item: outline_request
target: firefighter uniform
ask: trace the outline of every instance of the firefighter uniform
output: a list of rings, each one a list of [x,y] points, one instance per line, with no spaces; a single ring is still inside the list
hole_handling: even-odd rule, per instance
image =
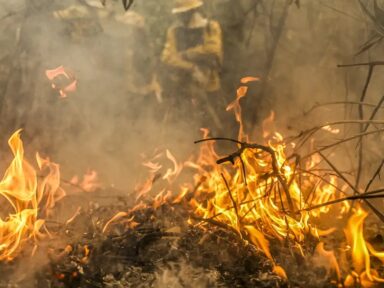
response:
[[[190,100],[204,114],[208,110],[210,117],[218,126],[220,121],[215,110],[222,110],[224,105],[217,105],[222,102],[217,95],[221,87],[220,78],[220,71],[223,58],[222,35],[220,24],[216,21],[210,19],[206,19],[198,10],[204,3],[199,0],[178,0],[172,12],[181,18],[167,30],[166,42],[162,54],[162,61],[166,68],[166,81],[164,86],[168,88],[168,94],[171,94],[174,103],[184,105]],[[187,15],[187,20],[183,19]]]
[[[162,60],[165,64],[184,71],[193,75],[195,69],[200,69],[200,71],[204,77],[203,79],[193,79],[204,85],[205,91],[210,92],[218,91],[220,88],[220,80],[219,73],[222,60],[221,32],[220,25],[215,21],[207,21],[206,25],[202,27],[192,29],[176,26],[171,27],[167,33],[167,40],[164,51],[163,50]]]

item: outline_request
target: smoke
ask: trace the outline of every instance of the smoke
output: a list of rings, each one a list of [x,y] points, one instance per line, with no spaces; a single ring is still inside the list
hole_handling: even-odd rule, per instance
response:
[[[92,7],[76,0],[0,0],[0,76],[1,152],[7,151],[6,141],[13,131],[22,128],[28,154],[39,151],[61,165],[63,177],[70,180],[73,175],[82,175],[89,169],[98,171],[102,182],[131,192],[134,183],[146,176],[146,169],[142,165],[142,154],[151,154],[154,149],[169,149],[181,162],[199,149],[192,142],[201,137],[199,129],[203,124],[198,113],[189,107],[170,107],[161,89],[167,84],[161,82],[162,73],[160,57],[164,44],[166,31],[175,19],[171,12],[173,1],[136,0],[127,19],[120,1],[106,1],[106,8]],[[247,127],[253,127],[275,110],[277,131],[282,131],[284,136],[295,134],[302,130],[327,121],[356,118],[358,106],[326,106],[304,116],[303,112],[319,102],[340,101],[359,101],[367,71],[366,67],[338,68],[337,64],[365,62],[380,59],[382,46],[378,45],[360,55],[354,55],[366,41],[374,28],[363,13],[357,1],[345,0],[325,0],[291,1],[299,4],[289,5],[283,24],[279,29],[279,22],[284,15],[285,1],[221,0],[206,0],[205,14],[218,20],[223,29],[224,65],[221,72],[222,90],[218,96],[221,102],[231,103],[240,78],[246,76],[259,76],[261,81],[250,84],[250,90],[242,104]],[[156,281],[160,287],[181,287],[185,275],[205,275],[199,270],[184,263],[159,270]],[[62,98],[45,75],[45,71],[63,65],[78,81],[77,90]],[[366,102],[377,103],[383,92],[382,68],[376,68],[367,95]],[[381,138],[376,138],[367,149],[367,162],[374,166],[376,159],[382,159]],[[343,170],[355,169],[354,155],[339,154],[338,159]],[[219,136],[234,136],[237,131],[230,116],[225,118],[224,129]],[[190,287],[204,287],[211,283],[211,275],[207,274]],[[173,91],[173,97],[185,97],[178,91]],[[341,129],[341,135],[357,128]],[[324,131],[324,138],[335,137]],[[1,161],[0,167],[5,166],[8,161]],[[78,8],[69,10],[74,4]],[[263,133],[257,128],[256,133]]]
[[[141,169],[140,153],[148,153],[157,147],[168,148],[182,159],[197,150],[191,143],[199,137],[199,129],[203,124],[196,111],[179,107],[169,107],[159,87],[166,88],[166,83],[161,83],[160,55],[164,45],[166,31],[176,18],[171,13],[172,1],[135,1],[130,16],[125,18],[121,1],[107,1],[104,8],[92,7],[76,0],[54,1],[37,0],[31,1],[3,1],[0,18],[2,22],[0,79],[2,99],[1,103],[3,144],[12,131],[23,127],[23,134],[31,151],[38,150],[60,163],[67,178],[83,173],[88,169],[97,170],[106,183],[128,187],[138,179]],[[366,61],[379,55],[380,46],[358,56],[354,55],[373,29],[356,1],[297,1],[300,5],[289,5],[285,19],[283,2],[270,1],[256,5],[253,1],[238,1],[216,0],[205,3],[205,14],[219,21],[223,29],[224,63],[221,75],[223,82],[218,102],[228,103],[233,99],[239,79],[244,76],[261,76],[262,82],[250,84],[250,91],[243,103],[244,116],[251,128],[275,109],[279,129],[288,135],[306,128],[306,123],[318,123],[335,119],[356,117],[357,106],[345,110],[342,105],[317,110],[303,121],[302,113],[318,102],[337,101],[357,101],[364,81],[365,68],[336,68],[337,64]],[[45,70],[55,68],[61,65],[71,71],[78,81],[77,91],[62,100],[45,76]],[[382,88],[379,68],[372,81],[367,101],[376,102]],[[231,116],[227,116],[222,137],[236,135],[236,129]],[[147,84],[147,92],[137,92]],[[175,91],[173,97],[184,97]],[[70,11],[74,4],[79,9]],[[284,24],[279,28],[281,18]],[[276,40],[278,45],[273,49]]]
[[[8,136],[15,129],[24,128],[23,136],[32,151],[38,150],[60,163],[65,176],[69,178],[76,174],[82,174],[88,169],[97,170],[106,183],[127,187],[136,182],[141,165],[141,153],[164,147],[170,148],[184,157],[193,151],[193,142],[199,135],[199,124],[191,111],[185,111],[185,117],[177,119],[171,115],[176,109],[171,110],[163,103],[155,74],[167,26],[163,24],[161,32],[150,30],[155,15],[148,15],[152,11],[145,7],[135,6],[130,17],[124,19],[124,10],[119,1],[108,1],[105,8],[92,7],[75,0],[57,1],[19,1],[12,6],[5,1],[0,2],[4,9],[16,14],[5,19],[12,29],[1,35],[8,40],[4,45],[4,61],[1,66],[9,69],[3,74],[7,81],[1,89],[4,93],[2,104],[4,145]],[[52,89],[51,84],[45,76],[45,70],[62,66],[77,78],[77,91],[68,94],[65,99],[60,98],[58,90]],[[166,10],[170,19],[170,10],[163,8],[157,14]],[[153,32],[162,33],[154,37]]]
[[[205,270],[201,268],[194,267],[184,261],[181,261],[177,263],[172,263],[166,267],[159,267],[156,275],[156,279],[154,283],[154,287],[169,287],[173,288],[190,287],[197,287],[201,288],[210,287],[216,287],[219,276],[217,271],[211,270]]]

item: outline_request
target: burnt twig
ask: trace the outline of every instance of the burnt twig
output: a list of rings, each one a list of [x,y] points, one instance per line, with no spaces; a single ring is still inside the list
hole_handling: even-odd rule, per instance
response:
[[[347,178],[329,161],[327,157],[320,152],[319,153],[320,155],[327,163],[339,176],[353,191],[355,195],[362,195],[358,190],[357,188],[353,186]],[[384,222],[384,215],[375,207],[365,198],[362,198],[366,204],[367,204],[380,220]]]
[[[374,195],[370,194],[366,195],[367,194],[358,194],[360,195],[355,195],[342,198],[323,203],[313,206],[300,210],[303,211],[309,211],[336,204],[346,201],[364,200],[371,199],[375,199],[384,198],[384,194],[376,195],[375,193]]]
[[[335,101],[333,102],[317,103],[314,105],[309,109],[303,113],[304,115],[304,116],[319,108],[326,106],[335,105],[360,105],[368,107],[375,107],[378,105],[371,103],[362,102],[354,101]]]
[[[315,150],[308,154],[302,157],[302,159],[308,158],[312,156],[313,155],[331,148],[343,143],[351,141],[359,138],[363,136],[365,136],[372,135],[372,134],[384,132],[384,128],[380,129],[379,129],[372,131],[370,131],[362,133],[346,138],[340,140],[332,144],[327,145],[322,147],[322,148]]]
[[[379,176],[382,168],[384,164],[384,160],[382,160],[378,168],[375,172],[371,179],[369,181],[365,189],[365,192],[366,194],[369,189],[371,185],[376,178],[377,177]]]
[[[240,145],[240,148],[235,152],[227,156],[216,161],[217,164],[221,164],[226,162],[235,163],[235,159],[241,157],[242,153],[247,149],[252,149],[261,150],[269,154],[272,159],[271,163],[274,175],[276,176],[283,188],[286,196],[290,211],[293,212],[294,208],[293,202],[290,195],[289,188],[285,180],[281,175],[278,163],[275,152],[271,147],[253,143],[253,144],[248,143],[239,141],[233,139],[225,138],[208,138],[200,140],[194,142],[199,143],[206,141],[219,140],[224,140],[234,142]]]
[[[134,0],[122,0],[123,6],[125,10],[125,11],[129,10],[132,5],[134,2]]]

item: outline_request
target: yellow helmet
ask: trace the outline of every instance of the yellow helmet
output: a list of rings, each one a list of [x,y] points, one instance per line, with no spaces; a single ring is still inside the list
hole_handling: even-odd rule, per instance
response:
[[[203,5],[203,1],[201,0],[176,0],[174,8],[173,7],[172,12],[173,14],[182,13],[195,9]]]

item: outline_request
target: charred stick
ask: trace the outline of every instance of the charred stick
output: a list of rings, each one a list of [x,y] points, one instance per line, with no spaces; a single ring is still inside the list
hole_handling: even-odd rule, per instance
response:
[[[281,208],[284,213],[286,211],[282,197],[281,190],[280,191],[280,187],[281,186],[277,185],[276,186],[275,190],[276,189],[279,196],[279,197],[281,204]]]
[[[300,210],[303,211],[309,211],[336,204],[346,201],[364,200],[371,199],[377,199],[384,198],[384,194],[377,195],[373,195],[366,193],[368,194],[362,194],[350,196],[342,198],[341,198],[327,202],[313,206]]]
[[[384,164],[384,160],[382,160],[379,166],[372,177],[369,181],[365,189],[365,192],[366,194],[369,189],[371,185],[376,178],[377,177],[379,176],[382,168]]]
[[[314,198],[314,195],[311,199],[311,201],[309,201],[310,197],[313,195],[320,184],[321,182],[321,180],[319,180],[313,187],[306,197],[305,202],[306,203],[309,205],[311,205],[312,202]]]
[[[228,231],[232,231],[233,233],[241,236],[242,237],[241,233],[235,229],[233,227],[226,224],[222,222],[220,222],[210,218],[205,218],[197,217],[194,215],[190,215],[191,218],[198,221],[202,222],[206,222],[213,225]]]
[[[369,119],[369,121],[373,120],[375,117],[380,108],[382,108],[382,105],[384,101],[384,96],[382,96],[380,100],[373,110],[371,115]],[[371,123],[372,122],[368,122],[365,126],[363,130],[363,132],[366,132],[367,131],[369,126]]]
[[[327,145],[306,155],[301,158],[304,159],[305,159],[310,157],[315,154],[319,153],[328,149],[336,146],[340,144],[354,140],[364,136],[372,135],[372,134],[384,132],[384,128],[380,129],[379,129],[372,131],[370,131],[358,134],[338,141],[332,144]]]
[[[353,19],[361,23],[361,22],[365,20],[361,18],[352,14],[348,13],[344,11],[328,5],[322,2],[319,2],[319,4],[327,8],[343,15],[351,18],[352,19]]]
[[[246,188],[248,187],[247,182],[247,176],[246,171],[245,164],[241,156],[241,154],[239,157],[242,169],[243,179],[244,177],[244,183]]]
[[[360,180],[361,170],[361,168],[363,156],[362,154],[363,152],[362,143],[363,139],[362,137],[358,140],[359,154],[359,168],[356,181],[357,185],[355,186],[357,186]],[[381,107],[384,101],[384,96],[382,96],[380,100],[376,106],[374,110],[373,110],[369,119],[370,121],[373,120],[377,113]],[[368,130],[370,123],[368,122],[363,129],[362,132],[366,132]],[[373,179],[377,176],[376,173],[380,173],[381,167],[384,164],[381,164],[378,170],[375,174],[371,180],[375,180]],[[367,191],[369,187],[365,189]],[[371,184],[370,182],[369,185]]]
[[[229,194],[233,207],[235,211],[236,216],[239,227],[240,228],[241,228],[240,217],[238,211],[238,207],[237,203],[234,198],[232,192],[226,179],[223,173],[221,173],[221,175],[223,179]]]
[[[263,145],[257,144],[252,144],[228,138],[218,138],[208,138],[195,141],[195,143],[200,143],[206,141],[221,140],[230,141],[239,144],[240,148],[235,152],[231,154],[226,157],[219,159],[215,162],[218,164],[221,164],[226,162],[235,163],[235,159],[241,156],[245,149],[254,149],[261,150],[269,154],[272,159],[271,163],[274,174],[277,178],[283,187],[286,196],[290,211],[293,212],[294,208],[293,202],[290,195],[289,188],[285,180],[281,175],[278,163],[275,152],[272,148]]]
[[[363,89],[361,94],[360,101],[360,102],[364,102],[369,85],[372,78],[373,73],[374,69],[377,65],[384,65],[384,61],[372,61],[374,62],[361,63],[342,65],[338,65],[338,67],[350,67],[363,66],[367,66],[369,67]],[[358,143],[358,165],[355,185],[356,185],[357,188],[359,185],[360,180],[363,161],[363,141],[362,137],[358,138],[360,139]],[[359,107],[358,112],[359,110],[359,117],[361,121],[364,117],[364,112],[363,107],[360,103]],[[364,127],[362,124],[360,128],[360,133],[364,133]]]
[[[245,201],[238,204],[239,207],[254,202],[261,200],[270,195],[263,195],[254,199]],[[214,215],[208,218],[202,218],[207,220],[212,219],[213,219],[222,215],[224,211],[225,212],[228,211],[232,209],[234,209],[234,207],[229,207],[221,212]],[[244,215],[240,218],[243,219],[247,215]],[[258,204],[254,204],[253,207],[254,207]],[[248,213],[249,212],[245,213],[248,214]]]
[[[377,105],[372,103],[361,102],[355,101],[333,101],[335,102],[318,103],[314,105],[309,109],[303,113],[304,115],[304,116],[321,107],[332,105],[358,105],[370,107],[377,107]]]
[[[293,212],[294,210],[294,206],[291,197],[290,198],[289,188],[287,184],[281,175],[279,170],[278,163],[275,153],[275,151],[271,148],[270,147],[258,144],[251,144],[243,142],[240,149],[236,152],[228,156],[218,160],[217,161],[218,164],[228,162],[234,163],[235,158],[240,156],[243,152],[244,150],[249,149],[256,149],[261,150],[268,153],[271,156],[272,160],[271,162],[273,171],[275,176],[276,176],[280,183],[283,187],[286,196],[290,211]]]
[[[338,174],[341,179],[343,179],[346,184],[353,190],[355,195],[364,195],[360,193],[357,188],[352,185],[347,178],[343,175],[339,171],[320,151],[319,153],[320,155],[334,171]],[[362,198],[363,201],[367,204],[380,220],[384,222],[384,215],[375,207],[365,198]]]
[[[360,137],[358,143],[358,166],[356,179],[356,183],[355,184],[357,188],[359,186],[362,168],[363,162],[363,139],[364,138]],[[371,78],[372,78],[373,72],[375,66],[370,64],[365,84],[362,93],[360,100],[360,102],[364,102]],[[363,106],[359,104],[359,117],[361,121],[364,117],[364,113]],[[361,124],[360,129],[360,133],[366,132],[364,130],[364,126],[365,125]]]
[[[129,10],[131,6],[134,2],[134,0],[122,0],[124,9],[125,9],[125,11]]]
[[[297,150],[303,146],[313,135],[327,126],[337,125],[348,124],[361,124],[359,125],[366,124],[384,124],[384,121],[376,120],[342,120],[340,121],[330,122],[328,123],[313,127],[309,129],[300,132],[299,135],[295,136],[286,137],[283,141],[291,141],[296,139],[300,139],[296,146],[295,150]]]
[[[299,174],[301,175],[305,174],[309,174],[320,179],[322,181],[333,187],[333,188],[341,193],[345,193],[341,189],[334,184],[329,181],[322,176],[319,175],[308,170],[299,169],[301,170],[299,171],[303,171]],[[335,174],[330,174],[333,175]],[[337,176],[339,175],[334,175]]]
[[[342,68],[349,67],[366,66],[377,66],[384,65],[384,61],[374,61],[370,62],[359,63],[347,64],[341,64],[337,65],[337,67]]]

